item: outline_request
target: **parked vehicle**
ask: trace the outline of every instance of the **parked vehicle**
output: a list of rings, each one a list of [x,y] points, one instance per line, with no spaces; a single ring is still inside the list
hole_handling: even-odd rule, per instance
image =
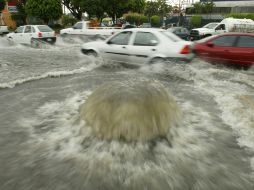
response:
[[[72,35],[92,36],[92,37],[96,36],[100,37],[98,36],[108,37],[117,32],[121,31],[121,27],[90,27],[90,22],[88,21],[79,21],[81,22],[77,22],[73,27],[60,30],[60,34],[61,36]]]
[[[11,43],[30,44],[35,47],[39,46],[40,43],[44,43],[53,44],[56,42],[56,35],[55,33],[49,26],[45,25],[24,25],[26,26],[21,26],[16,29],[15,32],[14,32],[7,34],[7,38],[10,44]]]
[[[142,28],[152,28],[151,23],[143,23],[143,24],[138,27]]]
[[[250,19],[241,19],[229,18],[225,18],[219,23],[210,23],[206,25],[201,28],[198,28],[191,30],[190,35],[191,40],[198,40],[212,35],[219,34],[227,32],[254,32],[254,21]]]
[[[196,42],[194,46],[194,52],[201,58],[209,62],[216,63],[224,63],[231,64],[243,67],[248,68],[254,64],[254,33],[225,33],[223,34],[217,35],[206,38]]]
[[[6,26],[0,25],[0,35],[7,34],[9,33],[8,27]]]
[[[191,50],[191,46],[192,42],[185,41],[180,38],[172,33],[163,29],[147,28],[133,28],[131,29],[126,29],[123,31],[116,34],[104,41],[99,41],[89,42],[82,45],[81,51],[86,55],[100,56],[100,57],[118,62],[131,63],[150,63],[163,62],[169,59],[174,59],[184,61],[190,61],[194,55]]]
[[[167,30],[173,33],[181,38],[185,40],[189,40],[189,36],[190,34],[187,28],[181,27],[170,27],[172,28],[168,28]]]
[[[123,29],[136,28],[136,26],[134,25],[129,24],[122,26]]]

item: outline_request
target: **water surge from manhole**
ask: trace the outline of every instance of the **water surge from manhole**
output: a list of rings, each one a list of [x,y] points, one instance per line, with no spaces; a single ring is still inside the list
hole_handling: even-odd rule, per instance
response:
[[[86,126],[90,126],[94,135],[99,138],[105,140],[115,140],[136,141],[147,141],[159,138],[170,138],[170,129],[175,126],[180,122],[181,114],[179,107],[174,99],[163,85],[156,81],[127,81],[125,82],[118,82],[106,83],[99,87],[92,93],[81,107],[80,110],[80,117],[86,122]]]

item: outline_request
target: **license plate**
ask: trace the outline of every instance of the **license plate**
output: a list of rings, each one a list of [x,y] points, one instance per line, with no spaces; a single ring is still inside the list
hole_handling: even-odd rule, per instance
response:
[[[46,40],[49,41],[49,42],[53,40],[49,38],[49,39]]]

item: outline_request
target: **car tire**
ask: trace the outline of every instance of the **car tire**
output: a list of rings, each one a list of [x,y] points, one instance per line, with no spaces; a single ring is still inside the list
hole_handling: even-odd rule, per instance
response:
[[[150,64],[164,63],[165,63],[165,59],[160,57],[156,57],[152,59],[149,63]]]
[[[14,43],[13,38],[9,37],[8,40],[8,44],[12,46],[13,44],[14,46]]]
[[[99,55],[93,50],[88,50],[88,52],[87,50],[85,54],[88,56],[93,57],[97,57]]]
[[[31,41],[31,47],[36,48],[38,48],[40,44],[39,43],[37,40],[32,38]]]

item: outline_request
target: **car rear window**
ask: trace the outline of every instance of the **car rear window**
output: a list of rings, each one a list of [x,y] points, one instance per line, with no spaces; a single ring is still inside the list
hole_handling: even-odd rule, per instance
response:
[[[254,48],[254,37],[250,36],[241,36],[238,41],[237,45],[235,46],[239,47],[252,48]]]
[[[169,31],[161,31],[162,34],[167,37],[171,40],[175,42],[182,41],[183,41],[181,38],[173,34]]]
[[[38,26],[39,31],[42,32],[53,32],[53,30],[49,27],[45,25],[41,25],[43,26]]]

